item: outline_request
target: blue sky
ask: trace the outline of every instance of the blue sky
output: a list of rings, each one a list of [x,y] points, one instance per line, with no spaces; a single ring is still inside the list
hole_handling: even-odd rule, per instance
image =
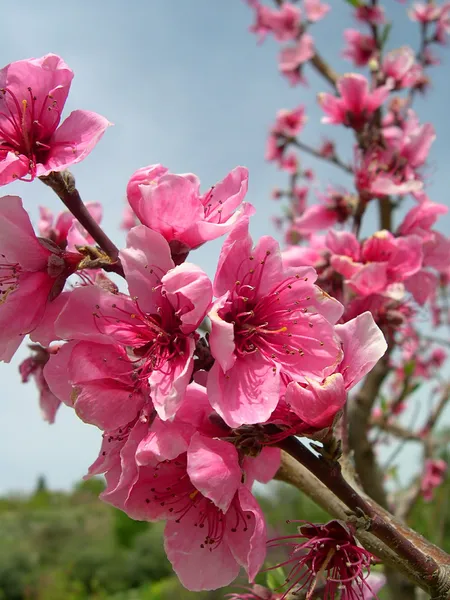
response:
[[[250,169],[249,200],[258,208],[251,227],[255,236],[274,232],[269,217],[278,209],[269,199],[270,188],[287,180],[263,160],[267,130],[279,108],[291,108],[302,102],[308,106],[309,121],[303,139],[313,144],[326,134],[344,142],[350,139],[346,132],[320,124],[321,111],[315,104],[315,94],[328,88],[309,69],[305,70],[311,86],[290,88],[277,72],[277,46],[271,39],[260,46],[248,31],[253,15],[242,0],[136,0],[127,3],[118,0],[63,3],[49,0],[44,3],[22,0],[4,10],[0,48],[1,64],[50,52],[60,54],[76,73],[65,114],[76,108],[98,111],[114,123],[89,158],[73,169],[82,199],[101,201],[104,206],[104,227],[119,245],[124,239],[118,228],[128,178],[137,168],[160,161],[174,172],[195,172],[208,188],[239,163]],[[28,352],[23,347],[10,365],[0,364],[2,432],[0,439],[0,491],[32,489],[39,474],[44,474],[53,488],[67,487],[80,478],[97,455],[101,435],[97,430],[78,421],[69,409],[62,408],[53,427],[41,421],[34,384],[21,385],[16,367]],[[449,58],[443,50],[444,66],[435,70],[432,93],[416,102],[420,118],[434,122],[438,135],[430,156],[429,191],[433,200],[449,204],[448,179],[443,174],[450,163],[448,101],[450,97]],[[331,0],[332,13],[312,31],[320,51],[341,72],[351,71],[351,65],[340,58],[343,28],[351,26],[348,5],[342,0]],[[38,204],[59,210],[58,199],[40,181],[32,184],[16,183],[3,190],[4,194],[19,194],[36,222]],[[390,43],[393,48],[408,43],[416,47],[418,42],[417,26],[403,18],[405,6],[393,0],[387,0],[388,14],[398,25]],[[221,242],[214,242],[190,256],[212,276]],[[345,174],[305,157],[304,165],[316,168],[321,184],[349,182]],[[377,227],[373,212],[368,213],[367,232]],[[442,231],[450,224],[448,216],[440,222]],[[343,154],[351,158],[351,146],[346,145]]]

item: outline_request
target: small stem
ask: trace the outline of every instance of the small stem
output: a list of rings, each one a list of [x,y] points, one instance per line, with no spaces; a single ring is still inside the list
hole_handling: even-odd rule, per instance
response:
[[[52,188],[67,208],[95,241],[102,250],[111,258],[112,264],[107,269],[115,272],[124,277],[123,269],[120,263],[119,254],[119,250],[94,219],[87,209],[81,198],[79,193],[75,186],[75,180],[72,174],[67,170],[62,172],[52,172],[48,175],[39,178],[42,182]]]
[[[320,55],[316,50],[314,56],[310,60],[310,64],[314,67],[316,71],[322,75],[332,86],[336,90],[337,81],[339,78],[339,76],[332,68]]]
[[[346,164],[342,161],[335,155],[328,157],[324,156],[317,150],[300,141],[295,138],[286,138],[288,142],[295,146],[301,150],[306,152],[311,155],[322,160],[333,164],[339,167],[348,173],[353,175],[353,170],[351,166]]]

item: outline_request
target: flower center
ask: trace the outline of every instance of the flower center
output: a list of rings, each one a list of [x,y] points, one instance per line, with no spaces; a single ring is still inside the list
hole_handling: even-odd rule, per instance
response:
[[[21,270],[20,264],[11,264],[6,261],[6,256],[0,253],[0,261],[5,261],[0,263],[0,305],[6,301],[10,293],[14,292],[18,285],[18,281]]]
[[[38,98],[33,94],[32,88],[28,87],[28,98],[19,99],[10,88],[0,89],[0,155],[3,159],[9,151],[19,155],[25,155],[29,160],[29,173],[33,179],[36,174],[36,165],[44,159],[50,149],[48,142],[55,130],[60,120],[61,115],[54,97],[48,94],[39,108]],[[48,113],[55,116],[49,118]]]
[[[284,362],[288,356],[300,355],[304,354],[301,346],[304,341],[304,336],[299,334],[296,327],[302,319],[298,317],[307,313],[308,309],[306,303],[310,300],[310,296],[302,297],[293,293],[294,288],[308,280],[297,275],[290,276],[277,285],[268,293],[261,293],[259,289],[262,281],[266,259],[270,252],[268,252],[265,258],[255,265],[255,269],[250,269],[241,281],[236,281],[231,292],[229,305],[223,308],[221,316],[228,322],[233,324],[236,349],[238,355],[243,356],[258,352],[262,354],[271,362]]]
[[[100,308],[97,304],[94,315],[98,329],[102,332],[104,326],[114,325],[114,329],[111,333],[119,343],[131,348],[132,353],[140,365],[134,372],[134,377],[139,381],[145,382],[153,371],[170,372],[170,362],[175,359],[184,356],[187,351],[188,335],[182,333],[180,329],[180,320],[165,296],[161,295],[161,305],[157,307],[155,313],[144,312],[140,307],[137,298],[133,300],[136,312],[131,312],[112,303],[113,314],[105,314],[98,312]]]

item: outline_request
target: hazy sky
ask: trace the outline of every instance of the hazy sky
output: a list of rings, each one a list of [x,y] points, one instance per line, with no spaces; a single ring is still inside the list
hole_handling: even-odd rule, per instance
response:
[[[251,228],[255,236],[273,232],[269,218],[278,209],[269,199],[270,188],[287,180],[263,160],[267,130],[279,108],[292,108],[301,102],[307,105],[310,119],[303,138],[312,143],[327,134],[343,141],[350,139],[347,132],[320,124],[321,111],[314,103],[316,91],[329,91],[307,67],[310,86],[290,88],[277,72],[277,45],[270,39],[260,46],[248,31],[253,15],[242,0],[107,0],[70,2],[22,0],[4,10],[0,48],[1,64],[52,52],[60,55],[76,73],[65,114],[76,108],[98,111],[114,123],[89,158],[73,169],[82,198],[104,203],[104,227],[119,245],[124,239],[118,228],[127,180],[136,168],[160,161],[174,172],[195,172],[207,189],[239,163],[251,169],[248,199],[259,209]],[[52,427],[41,420],[34,384],[21,385],[16,367],[28,353],[24,345],[10,365],[0,364],[2,432],[0,439],[0,491],[32,489],[39,474],[44,474],[52,488],[68,487],[83,475],[98,453],[101,432],[78,421],[69,409],[62,407]],[[433,121],[439,136],[432,149],[428,171],[430,196],[436,201],[449,203],[448,183],[450,124],[447,105],[450,97],[449,56],[443,50],[444,66],[434,70],[433,90],[416,104],[420,117]],[[339,72],[351,71],[351,65],[339,58],[343,29],[351,25],[348,6],[341,0],[331,0],[332,13],[312,31],[318,46]],[[59,201],[48,188],[37,181],[32,184],[17,183],[3,189],[3,194],[19,194],[36,222],[38,204],[59,210]],[[386,0],[389,16],[399,23],[390,46],[418,43],[417,27],[403,18],[405,6],[393,0]],[[220,241],[196,252],[190,257],[213,275]],[[333,167],[323,166],[305,157],[305,165],[316,167],[322,185],[333,182],[345,184],[347,178]],[[450,224],[448,216],[440,222],[442,231]],[[343,151],[350,159],[352,150],[348,144]]]

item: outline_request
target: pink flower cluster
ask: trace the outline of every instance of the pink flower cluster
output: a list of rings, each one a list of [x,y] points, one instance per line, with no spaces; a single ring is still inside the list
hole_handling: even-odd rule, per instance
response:
[[[87,476],[104,473],[108,484],[101,497],[137,520],[166,520],[165,549],[182,583],[191,590],[211,589],[230,584],[243,566],[252,582],[265,558],[266,532],[264,517],[251,491],[254,481],[268,482],[278,469],[280,455],[275,442],[296,433],[315,436],[330,430],[345,404],[347,392],[361,379],[387,350],[384,338],[368,311],[338,326],[344,307],[316,285],[317,274],[313,267],[285,267],[278,243],[267,235],[254,244],[247,229],[254,208],[244,201],[248,183],[248,170],[239,166],[206,192],[201,192],[199,179],[193,174],[174,175],[160,164],[136,170],[127,185],[129,231],[126,245],[118,255],[128,290],[122,292],[101,270],[101,258],[89,233],[66,211],[55,217],[42,207],[37,238],[19,197],[0,198],[0,358],[9,362],[26,333],[39,345],[32,345],[34,354],[19,367],[24,381],[34,375],[41,394],[41,408],[51,423],[61,402],[73,408],[79,418],[103,431],[103,445]],[[56,56],[13,64],[3,70],[8,78],[8,108],[23,107],[21,136],[35,145],[21,147],[33,178],[67,166],[68,162],[51,162],[63,145],[46,131],[46,154],[37,151],[41,115],[46,114],[39,98],[55,99],[58,119],[72,74]],[[213,283],[200,267],[186,260],[192,250],[227,233]],[[276,132],[293,136],[305,121],[301,106],[295,113],[280,113]],[[95,202],[86,206],[92,222],[99,223],[102,209]],[[25,162],[20,155],[9,149],[4,160]],[[33,89],[30,102],[16,90]],[[201,326],[207,320],[211,332],[203,337]],[[82,153],[71,153],[72,163],[82,158]],[[86,139],[81,122],[75,128]],[[36,68],[46,75],[37,79]]]

